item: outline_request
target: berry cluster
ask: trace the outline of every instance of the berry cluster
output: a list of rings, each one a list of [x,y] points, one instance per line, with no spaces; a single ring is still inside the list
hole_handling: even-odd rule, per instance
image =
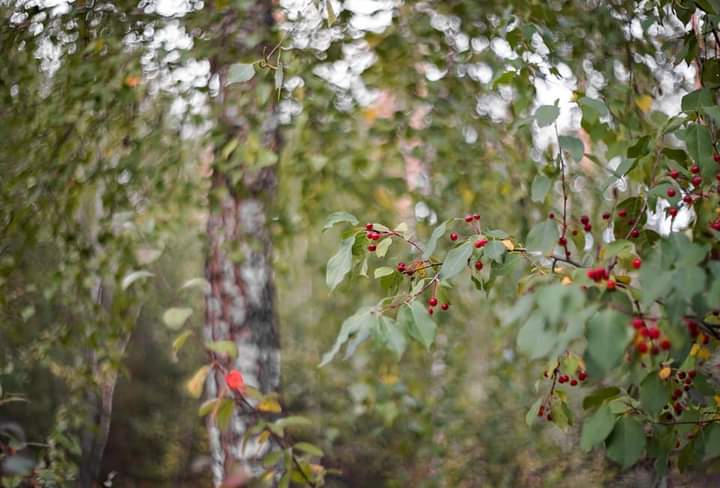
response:
[[[673,419],[673,413],[670,412],[671,408],[675,416],[680,416],[690,403],[691,399],[688,394],[693,385],[694,379],[698,373],[694,370],[687,371],[677,371],[671,380],[675,385],[670,402],[663,408],[666,412],[663,416],[665,420],[670,421]]]
[[[671,341],[667,337],[662,337],[660,329],[655,325],[647,326],[645,320],[641,317],[636,317],[632,319],[631,324],[636,331],[635,342],[635,349],[640,354],[644,354],[649,353],[653,355],[657,355],[662,351],[667,351],[671,349],[672,345]]]
[[[544,377],[548,378],[551,374],[553,378],[553,385],[549,393],[540,406],[537,413],[538,417],[544,417],[548,421],[552,421],[551,406],[555,392],[555,381],[559,384],[568,384],[573,387],[578,385],[580,382],[584,382],[587,380],[588,376],[584,369],[578,367],[575,378],[570,375],[562,372],[559,367],[553,370],[552,373],[544,372]]]

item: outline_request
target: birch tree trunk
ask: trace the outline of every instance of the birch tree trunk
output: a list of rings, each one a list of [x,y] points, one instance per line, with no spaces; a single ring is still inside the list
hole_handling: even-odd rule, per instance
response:
[[[227,369],[239,369],[248,385],[266,393],[278,390],[280,375],[280,356],[275,307],[275,290],[272,274],[272,248],[266,208],[273,197],[276,186],[275,164],[280,147],[280,140],[272,87],[261,86],[269,77],[259,72],[252,81],[228,86],[227,77],[231,64],[260,58],[273,48],[268,44],[272,34],[272,3],[268,0],[257,0],[229,10],[221,22],[223,31],[218,45],[213,48],[220,53],[210,61],[213,73],[218,76],[220,86],[215,108],[219,117],[211,180],[206,277],[211,286],[207,296],[204,335],[206,341],[228,340],[234,342],[238,350],[238,357],[233,361],[226,356],[214,357]],[[211,453],[213,481],[216,486],[249,476],[256,476],[263,470],[259,461],[271,444],[258,444],[252,437],[242,449],[242,437],[252,425],[252,419],[242,415],[236,410],[226,431],[221,433],[209,415],[207,426]],[[206,381],[207,398],[216,398],[225,386],[222,373],[215,368]],[[270,90],[270,97],[261,97],[261,87]]]

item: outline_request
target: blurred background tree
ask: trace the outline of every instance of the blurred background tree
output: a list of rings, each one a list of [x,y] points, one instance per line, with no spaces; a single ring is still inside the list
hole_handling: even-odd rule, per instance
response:
[[[603,202],[604,167],[653,125],[652,112],[677,113],[681,95],[694,88],[692,30],[668,9],[672,2],[598,1],[325,1],[283,0],[274,4],[272,35],[258,25],[239,47],[222,42],[233,22],[248,22],[248,9],[271,2],[241,2],[0,3],[0,44],[5,62],[0,65],[0,283],[1,441],[25,448],[2,461],[3,482],[12,486],[34,469],[41,484],[62,486],[95,478],[122,486],[206,486],[211,483],[211,447],[188,380],[207,360],[203,346],[203,268],[214,241],[207,238],[207,219],[214,209],[211,176],[221,170],[234,185],[248,176],[250,160],[278,180],[273,195],[261,195],[272,243],[282,361],[281,391],[286,412],[307,415],[315,423],[296,435],[323,447],[330,486],[596,486],[617,483],[618,468],[576,449],[578,431],[526,426],[524,419],[542,370],[515,353],[516,330],[503,321],[515,292],[513,280],[502,281],[486,294],[463,286],[455,291],[451,314],[439,318],[440,333],[431,355],[412,345],[399,364],[391,353],[363,345],[351,359],[317,369],[341,322],[362,303],[375,303],[379,296],[370,280],[343,285],[332,294],[324,284],[324,264],[335,249],[338,232],[321,230],[327,214],[342,208],[372,221],[405,222],[422,236],[437,221],[475,211],[494,226],[525,235],[532,223],[556,208],[549,198],[533,203],[529,190],[544,161],[552,158],[552,129],[536,129],[529,118],[537,105],[560,103],[559,130],[580,135],[580,97],[603,98],[616,125],[600,124],[593,128],[603,140],[603,160],[584,159],[573,185],[588,192],[577,211],[592,211]],[[263,152],[263,139],[234,136],[238,126],[262,133],[268,105],[281,126],[282,149],[275,159]],[[242,249],[229,257],[241,270],[246,251]],[[261,63],[275,45],[274,70]],[[238,82],[228,87],[226,77],[234,64]],[[628,487],[646,483],[629,477]],[[689,0],[679,7],[695,10]]]

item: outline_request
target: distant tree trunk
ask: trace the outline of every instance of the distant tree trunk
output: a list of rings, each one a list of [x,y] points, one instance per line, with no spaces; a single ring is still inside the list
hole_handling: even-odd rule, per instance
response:
[[[210,207],[207,230],[208,242],[206,276],[211,286],[207,296],[204,335],[206,341],[231,340],[237,345],[238,357],[233,361],[224,356],[215,359],[225,361],[224,368],[241,370],[247,384],[267,393],[278,389],[280,377],[280,352],[274,303],[275,295],[272,273],[272,247],[266,211],[276,189],[275,165],[256,164],[258,160],[250,160],[245,146],[259,145],[256,157],[277,158],[280,147],[278,120],[272,97],[262,103],[259,89],[264,74],[259,73],[252,81],[228,87],[226,83],[229,65],[240,60],[261,58],[264,47],[268,52],[272,31],[272,2],[258,0],[227,14],[234,20],[232,25],[225,24],[222,38],[216,48],[222,53],[212,59],[211,68],[219,78],[220,89],[216,102],[218,116],[219,142],[215,145],[210,195]],[[242,448],[242,437],[253,421],[235,411],[227,431],[221,432],[210,417],[207,424],[211,454],[214,486],[219,486],[235,476],[255,476],[261,472],[260,458],[270,446],[257,444],[253,438]],[[224,379],[219,371],[213,370],[206,382],[207,398],[217,397],[224,387]],[[242,155],[228,155],[227,144],[235,144]],[[258,45],[246,46],[251,39],[262,39]],[[228,48],[242,57],[226,56]]]

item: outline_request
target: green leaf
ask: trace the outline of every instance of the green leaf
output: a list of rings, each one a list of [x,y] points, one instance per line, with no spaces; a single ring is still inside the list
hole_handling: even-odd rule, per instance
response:
[[[539,127],[545,127],[553,124],[558,117],[560,112],[558,107],[554,105],[542,105],[534,112],[534,117]]]
[[[619,256],[625,258],[629,257],[634,254],[635,250],[635,245],[631,242],[627,240],[622,239],[618,239],[608,244],[603,248],[602,255],[604,259],[610,259],[616,256]]]
[[[596,372],[599,377],[604,376],[621,363],[625,349],[629,343],[632,335],[632,330],[627,324],[627,320],[625,316],[613,310],[604,310],[595,314],[589,321],[587,327],[587,342],[586,355],[588,366],[593,366],[595,371],[591,371],[591,375]]]
[[[307,418],[302,416],[292,415],[277,420],[275,423],[278,427],[282,429],[296,427],[308,427],[312,425],[312,422]]]
[[[377,268],[374,271],[374,278],[377,279],[393,274],[395,271],[393,268],[385,266]]]
[[[190,329],[182,333],[176,337],[172,344],[172,350],[174,354],[177,354],[182,347],[183,347],[187,340],[193,333]]]
[[[326,271],[326,283],[333,291],[343,280],[352,267],[352,249],[355,242],[355,236],[353,235],[342,241],[339,250],[334,256],[329,259]]]
[[[176,330],[182,327],[187,320],[192,314],[192,308],[186,308],[174,307],[166,310],[163,315],[162,319],[166,326],[172,330]]]
[[[228,356],[233,359],[237,357],[238,350],[236,345],[233,341],[227,340],[220,340],[206,343],[205,347],[210,350],[219,354],[224,354]]]
[[[488,258],[493,260],[498,263],[502,263],[502,257],[505,253],[507,249],[501,242],[496,240],[492,240],[485,245],[483,249],[483,254]]]
[[[443,223],[437,226],[433,231],[430,238],[425,246],[425,250],[422,256],[422,260],[426,260],[430,258],[436,250],[439,239],[445,234],[446,230],[446,226],[447,222],[443,222]]]
[[[509,236],[506,232],[501,230],[493,229],[494,230],[490,230],[484,231],[485,236],[489,238],[496,239],[507,239]]]
[[[559,234],[557,224],[552,220],[546,220],[535,225],[530,231],[527,237],[527,247],[529,251],[537,251],[548,255],[556,245],[559,238]]]
[[[582,142],[579,138],[572,136],[559,136],[559,144],[561,149],[568,152],[575,161],[579,161],[583,159],[584,153],[584,146]]]
[[[704,453],[704,459],[706,460],[720,456],[720,424],[714,423],[707,427],[704,436],[705,440]]]
[[[546,176],[542,174],[537,174],[533,180],[531,187],[531,200],[534,202],[542,202],[544,201],[553,181]]]
[[[322,449],[310,443],[304,442],[299,442],[295,444],[294,443],[293,448],[311,455],[314,456],[321,457],[324,455]]]
[[[329,363],[339,351],[342,345],[346,343],[350,336],[358,332],[367,322],[371,320],[372,307],[361,307],[355,314],[344,321],[334,344],[330,351],[324,354],[319,367],[322,367]]]
[[[335,225],[339,223],[349,223],[352,225],[357,225],[359,222],[357,218],[353,215],[347,212],[342,211],[338,212],[335,212],[328,216],[322,229],[323,231],[327,230],[331,228]]]
[[[620,418],[607,441],[607,454],[609,458],[621,464],[625,469],[636,463],[641,457],[646,444],[646,438],[641,424],[635,418],[628,416]]]
[[[712,88],[716,88],[720,87],[720,60],[713,58],[705,60],[703,64],[702,69],[702,79],[704,87]]]
[[[709,116],[714,120],[716,124],[720,124],[720,107],[716,105],[712,105],[714,106],[708,106],[702,107],[702,111]]]
[[[409,307],[412,317],[409,331],[410,335],[424,346],[428,351],[434,340],[437,327],[424,306],[418,301],[416,300],[411,303]],[[403,305],[405,308],[407,305]]]
[[[617,397],[622,391],[617,387],[612,386],[598,389],[584,398],[582,406],[586,410],[591,409],[601,404],[607,400]]]
[[[689,93],[682,98],[681,103],[681,109],[685,112],[690,112],[701,111],[703,107],[715,105],[712,93],[709,89],[703,88]]]
[[[254,77],[255,73],[255,69],[253,64],[239,63],[235,63],[230,66],[228,71],[226,84],[230,84],[246,82],[250,80]]]
[[[222,399],[218,398],[214,398],[206,401],[202,403],[198,410],[198,416],[201,417],[205,416],[212,412],[215,408],[216,404]]]
[[[196,277],[188,280],[182,285],[180,289],[198,288],[206,294],[210,292],[211,286],[209,282],[204,278],[200,277]]]
[[[543,404],[544,398],[545,397],[541,397],[536,400],[530,408],[526,414],[525,418],[526,426],[530,427],[535,424],[535,423],[540,416],[538,415],[540,406]]]
[[[332,26],[336,21],[337,20],[336,15],[332,6],[332,4],[331,0],[325,0],[325,8],[328,27]]]
[[[544,319],[542,315],[538,313],[533,313],[519,330],[517,338],[517,345],[520,352],[530,356],[531,359],[537,359],[545,356],[553,350],[557,339],[557,335],[547,327]]]
[[[695,162],[703,168],[703,176],[710,177],[714,177],[715,165],[713,158],[713,150],[711,138],[709,130],[705,126],[698,124],[693,124],[685,131],[685,140],[688,152]]]
[[[215,420],[218,426],[221,431],[226,431],[229,426],[233,411],[234,401],[228,398],[226,398],[221,400],[220,406],[218,407],[216,415]]]
[[[596,122],[600,118],[605,116],[609,113],[607,108],[603,101],[586,97],[582,97],[577,101],[581,108],[583,113],[583,118],[592,123]]]
[[[385,343],[390,350],[395,353],[396,357],[400,360],[406,348],[407,342],[404,333],[402,329],[402,325],[388,317],[382,315],[379,327]]]
[[[640,386],[639,399],[644,409],[653,416],[658,414],[669,401],[669,394],[667,384],[658,375],[653,373],[647,376]]]
[[[385,256],[390,247],[392,243],[392,238],[390,237],[386,237],[379,242],[377,246],[376,253],[377,257],[381,258]]]
[[[464,270],[473,251],[473,244],[469,241],[467,241],[462,244],[449,251],[441,268],[440,273],[440,278],[444,280],[450,279]]]
[[[611,412],[610,407],[606,404],[602,404],[598,410],[594,414],[587,418],[583,424],[580,443],[581,448],[586,451],[590,451],[594,447],[605,441],[612,431],[616,421],[616,416]]]
[[[151,277],[155,275],[148,271],[143,270],[139,270],[128,274],[122,279],[121,286],[122,289],[125,290],[131,286],[135,282],[141,279]]]

